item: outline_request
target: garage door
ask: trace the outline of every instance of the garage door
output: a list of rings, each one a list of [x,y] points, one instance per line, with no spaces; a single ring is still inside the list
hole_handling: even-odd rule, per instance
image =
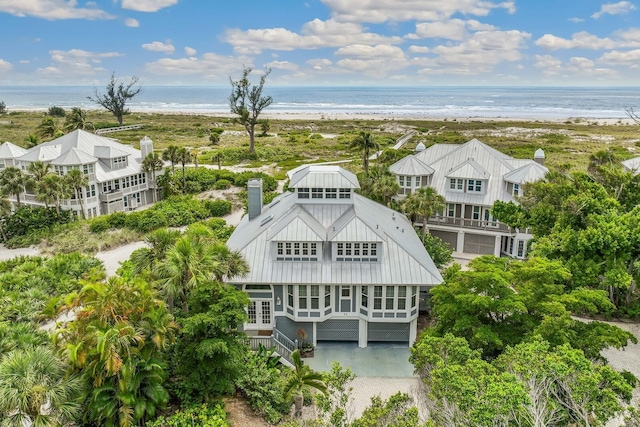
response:
[[[376,323],[372,322],[368,324],[368,342],[409,342],[409,323]]]
[[[466,233],[464,241],[464,253],[477,254],[491,255],[494,253],[495,245],[495,236],[488,236],[484,235],[472,234]]]
[[[358,341],[358,330],[359,324],[358,320],[351,320],[331,319],[317,324],[317,341]]]
[[[429,233],[433,236],[440,238],[444,242],[449,244],[453,251],[457,251],[457,240],[458,232],[451,232],[435,230],[429,230]]]

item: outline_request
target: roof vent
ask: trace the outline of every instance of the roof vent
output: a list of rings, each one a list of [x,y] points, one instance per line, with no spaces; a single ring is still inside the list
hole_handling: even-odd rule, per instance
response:
[[[273,219],[273,215],[269,215],[263,219],[260,224],[262,226],[266,224],[272,220]]]

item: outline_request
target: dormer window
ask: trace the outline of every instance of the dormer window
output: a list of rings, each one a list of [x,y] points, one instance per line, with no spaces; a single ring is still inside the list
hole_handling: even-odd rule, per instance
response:
[[[464,188],[464,181],[463,179],[451,178],[450,181],[449,189],[451,190],[462,191]]]
[[[325,189],[325,198],[330,199],[336,199],[337,197],[337,189],[335,188],[329,188]]]
[[[322,199],[323,197],[323,188],[312,188],[311,191],[311,198],[314,199]]]
[[[467,191],[470,192],[482,192],[483,190],[483,181],[481,180],[476,180],[470,179],[468,180]]]
[[[335,244],[335,253],[334,257],[335,261],[378,261],[378,243],[372,242],[339,242]]]
[[[309,188],[298,188],[298,198],[301,199],[309,199]]]
[[[347,188],[343,188],[339,189],[339,198],[342,199],[350,199],[351,197],[351,189]]]
[[[314,242],[276,242],[276,261],[318,261],[318,243]]]

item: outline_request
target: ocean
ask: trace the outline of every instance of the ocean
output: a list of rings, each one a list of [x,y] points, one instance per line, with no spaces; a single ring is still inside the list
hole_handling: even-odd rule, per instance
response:
[[[270,86],[266,84],[263,94],[273,96],[273,104],[263,112],[279,114],[357,114],[432,118],[453,117],[467,118],[471,117],[539,119],[563,119],[576,118],[627,119],[625,109],[635,107],[640,111],[640,87],[404,87],[296,87]],[[206,114],[229,113],[227,98],[230,93],[230,86],[143,86],[142,92],[127,104],[133,112],[180,112]],[[99,107],[86,98],[94,94],[94,87],[78,86],[0,86],[0,101],[4,101],[9,110],[46,110],[53,105],[65,108],[78,107],[85,109],[94,109]],[[100,93],[104,92],[104,87],[97,87]]]

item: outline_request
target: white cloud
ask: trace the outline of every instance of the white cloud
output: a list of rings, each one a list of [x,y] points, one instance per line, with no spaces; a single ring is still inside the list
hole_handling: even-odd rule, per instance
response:
[[[184,49],[186,55],[189,56],[195,56],[197,52],[196,49],[186,46]]]
[[[251,61],[245,57],[222,56],[214,53],[204,53],[201,58],[192,57],[176,59],[168,58],[163,58],[156,61],[145,64],[145,70],[151,74],[174,77],[185,76],[199,76],[208,80],[227,80],[230,74],[235,73],[240,70],[245,66],[252,66]]]
[[[612,49],[618,47],[629,47],[635,45],[640,45],[640,42],[629,42],[625,40],[614,40],[610,38],[602,38],[584,31],[573,34],[571,39],[567,39],[548,34],[543,35],[542,37],[535,41],[535,45],[547,50],[571,49],[575,48],[596,50],[605,49]]]
[[[139,27],[139,21],[133,18],[127,18],[125,21],[125,25],[128,27],[135,28]]]
[[[0,72],[5,72],[9,71],[13,69],[13,65],[11,63],[0,58]]]
[[[408,50],[411,53],[427,53],[431,51],[430,47],[413,45],[409,47]]]
[[[592,19],[599,19],[603,14],[616,15],[626,14],[637,8],[630,2],[628,1],[621,1],[617,3],[611,3],[603,4],[598,12],[591,15]]]
[[[333,64],[331,60],[324,58],[319,58],[317,59],[313,59],[306,61],[306,64],[312,67],[315,71],[320,71],[329,67]]]
[[[114,16],[100,9],[96,8],[94,3],[88,3],[85,5],[93,7],[77,7],[77,1],[72,0],[68,1],[62,0],[0,0],[0,12],[4,12],[21,17],[31,16],[51,20],[80,19],[87,19],[91,20],[98,19],[114,19]]]
[[[373,46],[358,44],[343,47],[337,50],[335,55],[345,57],[336,62],[336,65],[344,70],[352,72],[356,72],[375,77],[385,77],[391,71],[399,70],[405,68],[409,63],[403,50],[398,47],[389,45],[379,45]]]
[[[294,71],[292,70],[296,70],[300,67],[296,64],[288,61],[272,61],[268,63],[267,62],[266,67],[269,68],[285,70]]]
[[[481,23],[475,20],[470,20],[466,21],[459,19],[452,19],[452,20],[436,22],[422,23],[416,24],[416,28],[415,37],[412,35],[408,38],[442,38],[459,41],[468,36],[468,31],[491,30],[495,30],[495,27],[491,25]]]
[[[576,23],[580,23],[586,21],[582,18],[572,17],[574,18],[571,18],[567,19],[571,22]]]
[[[332,10],[332,17],[341,22],[365,22],[374,23],[410,21],[414,20],[423,21],[438,21],[449,18],[456,14],[479,16],[486,16],[494,9],[505,9],[511,14],[515,13],[515,1],[507,1],[496,3],[485,0],[443,0],[439,1],[411,0],[359,0],[356,7],[352,0],[322,0],[322,2]]]
[[[244,31],[237,29],[229,29],[224,36],[224,40],[233,46],[235,51],[242,54],[256,54],[265,49],[290,51],[296,49],[316,49],[326,47],[339,47],[354,43],[372,44],[389,43],[399,43],[403,40],[399,37],[389,37],[364,31],[361,25],[353,23],[341,23],[331,20],[323,21],[319,19],[315,19],[304,24],[300,34],[284,28],[252,29]]]
[[[619,51],[615,50],[604,54],[598,59],[598,61],[606,64],[615,65],[625,65],[635,69],[639,68],[640,60],[640,49],[634,49],[636,50],[623,51]]]
[[[583,57],[571,57],[568,62],[564,63],[561,60],[550,55],[537,55],[534,66],[541,69],[544,75],[549,76],[559,76],[563,78],[570,79],[613,77],[619,74],[614,70],[607,68],[596,67],[593,60]]]
[[[122,56],[122,54],[117,52],[91,52],[78,49],[72,49],[68,51],[56,50],[49,51],[53,64],[48,67],[38,69],[37,72],[41,74],[62,74],[67,78],[72,79],[76,76],[92,76],[104,71],[105,68],[95,65],[101,63],[104,58],[112,58]]]
[[[151,43],[142,44],[142,48],[149,51],[157,52],[161,52],[167,54],[174,54],[175,48],[169,40],[165,43],[158,41],[154,41]]]
[[[474,33],[471,37],[456,45],[441,45],[431,48],[431,52],[437,57],[419,57],[413,59],[417,65],[427,67],[422,70],[422,73],[436,74],[449,72],[459,74],[478,74],[492,71],[495,66],[502,62],[515,62],[522,59],[521,49],[526,46],[526,42],[530,37],[529,33],[513,30],[509,31],[481,31]]]
[[[141,12],[155,12],[161,9],[172,6],[178,3],[178,0],[122,0],[122,8]]]

